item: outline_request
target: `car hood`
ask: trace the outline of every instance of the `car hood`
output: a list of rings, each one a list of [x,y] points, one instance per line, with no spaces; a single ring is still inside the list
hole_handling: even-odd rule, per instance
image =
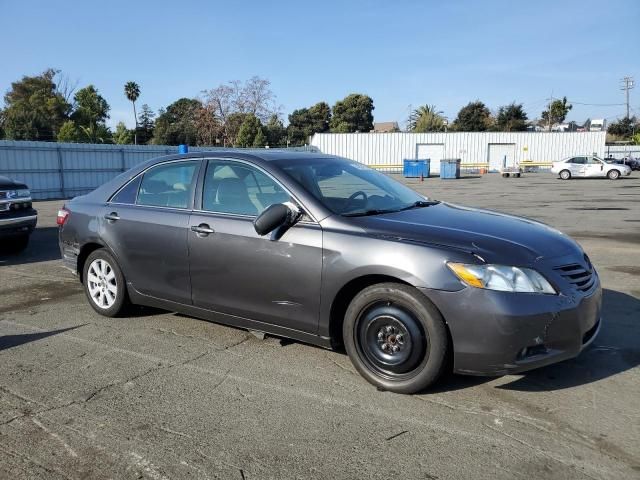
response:
[[[21,182],[17,182],[5,176],[0,175],[0,189],[23,189],[27,188],[27,186]]]
[[[369,235],[379,236],[455,248],[479,255],[487,262],[524,264],[581,251],[577,243],[563,233],[537,221],[496,212],[445,203],[440,203],[436,205],[387,214],[354,218]]]

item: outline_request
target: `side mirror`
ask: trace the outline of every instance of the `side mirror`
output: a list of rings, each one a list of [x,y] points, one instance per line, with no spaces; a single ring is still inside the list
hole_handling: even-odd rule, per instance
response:
[[[263,236],[283,226],[293,224],[299,215],[297,208],[291,205],[281,203],[279,204],[273,204],[266,209],[255,219],[254,224],[255,231],[261,236]]]

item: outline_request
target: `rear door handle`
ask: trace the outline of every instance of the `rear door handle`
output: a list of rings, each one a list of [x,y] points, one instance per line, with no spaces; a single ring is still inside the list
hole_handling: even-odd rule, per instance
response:
[[[208,224],[204,223],[201,224],[196,226],[191,226],[191,230],[196,233],[200,236],[207,236],[210,234],[215,233],[215,232]]]
[[[112,222],[114,222],[120,219],[120,218],[116,212],[111,212],[111,213],[104,215],[104,218],[109,221]]]

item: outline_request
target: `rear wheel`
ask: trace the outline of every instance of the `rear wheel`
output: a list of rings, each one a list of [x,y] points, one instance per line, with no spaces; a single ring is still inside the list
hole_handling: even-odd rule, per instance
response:
[[[128,301],[124,277],[117,263],[111,254],[106,249],[98,249],[91,253],[86,260],[84,266],[83,276],[85,291],[90,304],[94,310],[102,315],[110,317],[115,317],[122,313],[128,305]]]
[[[446,329],[443,318],[433,304],[414,288],[406,285],[393,283],[384,283],[369,287],[360,292],[352,301],[347,310],[343,326],[343,336],[346,350],[354,366],[364,378],[380,389],[407,394],[418,392],[433,384],[445,370],[448,344]]]
[[[619,178],[620,174],[621,173],[617,170],[613,169],[607,173],[607,177],[611,180],[615,180]]]
[[[568,170],[562,170],[559,174],[560,178],[564,180],[567,180],[571,178],[571,172]]]

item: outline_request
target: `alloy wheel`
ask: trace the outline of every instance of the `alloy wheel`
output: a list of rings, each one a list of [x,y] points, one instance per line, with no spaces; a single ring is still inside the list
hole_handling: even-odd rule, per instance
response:
[[[116,275],[111,265],[105,259],[97,258],[90,265],[87,272],[87,286],[90,297],[96,306],[102,309],[107,309],[113,306],[117,298],[118,287]]]

